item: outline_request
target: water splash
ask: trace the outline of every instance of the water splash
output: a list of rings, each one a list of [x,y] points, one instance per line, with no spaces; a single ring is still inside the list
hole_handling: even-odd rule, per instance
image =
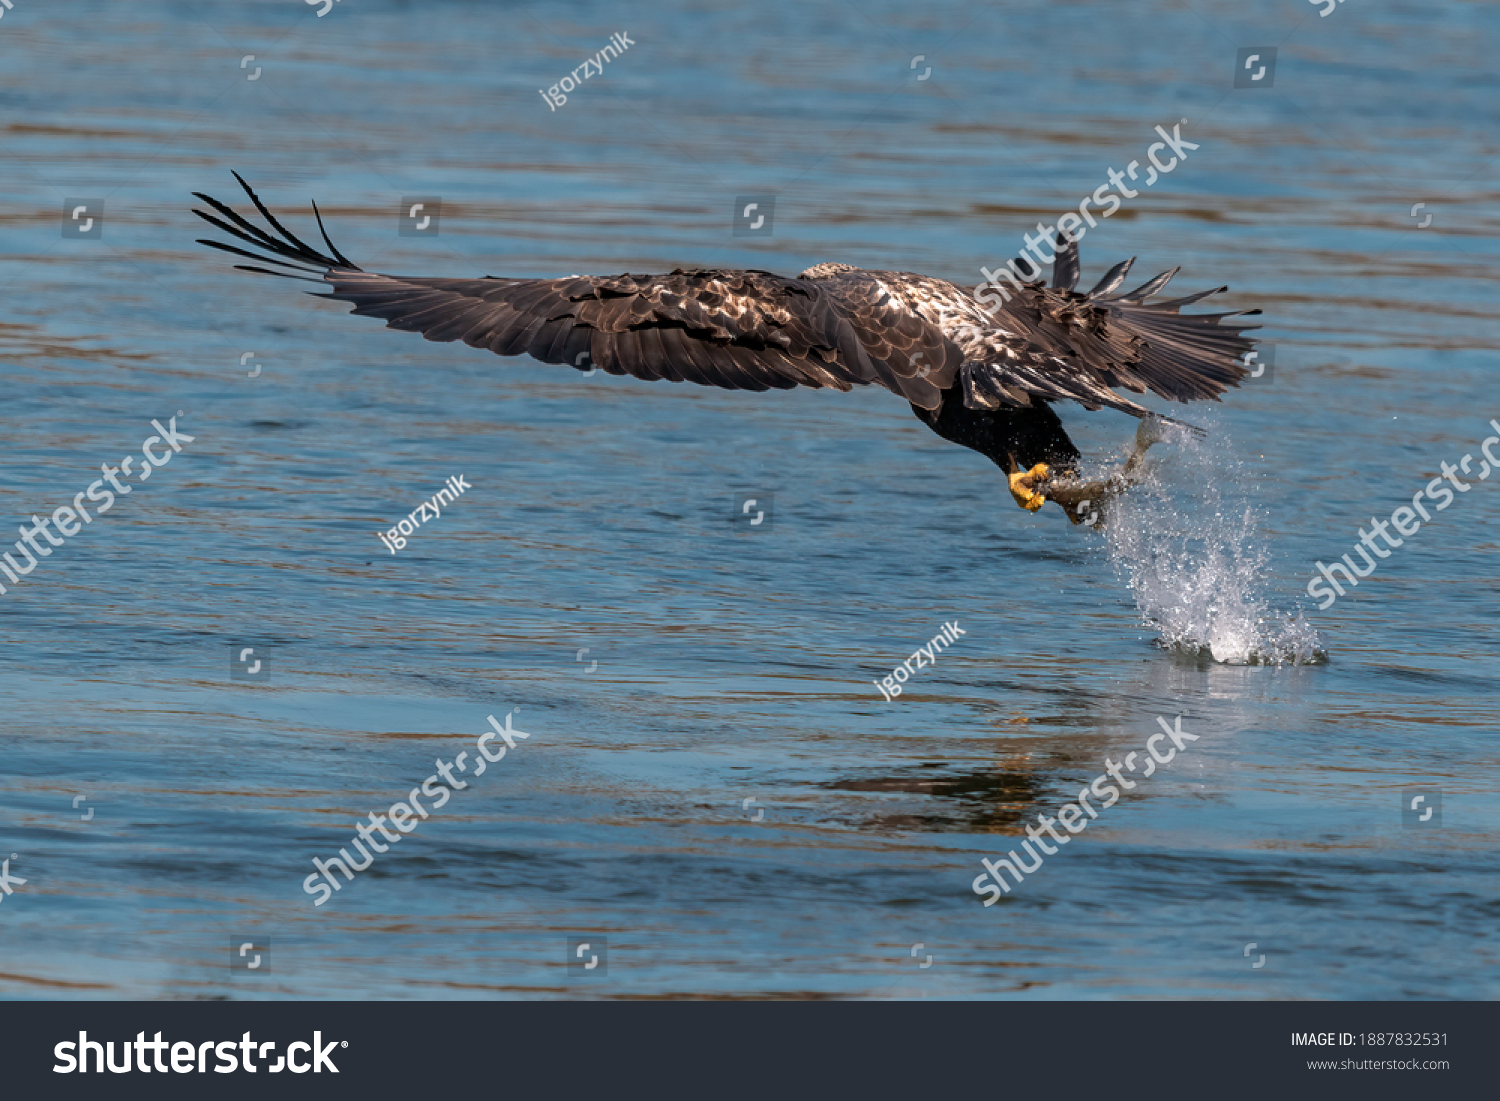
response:
[[[1132,591],[1144,625],[1157,631],[1166,648],[1228,664],[1302,664],[1327,660],[1321,638],[1300,612],[1275,609],[1265,591],[1269,556],[1262,527],[1263,513],[1244,492],[1245,472],[1222,429],[1203,440],[1170,426],[1157,450],[1152,451],[1143,483],[1111,503],[1102,528],[1109,558]]]

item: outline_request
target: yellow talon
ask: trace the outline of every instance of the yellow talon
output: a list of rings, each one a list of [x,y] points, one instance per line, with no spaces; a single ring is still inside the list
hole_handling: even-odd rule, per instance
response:
[[[1028,471],[1024,472],[1017,470],[1009,474],[1008,479],[1010,492],[1020,507],[1030,512],[1038,511],[1046,502],[1045,496],[1036,490],[1036,484],[1049,476],[1049,467],[1045,464],[1037,464]]]

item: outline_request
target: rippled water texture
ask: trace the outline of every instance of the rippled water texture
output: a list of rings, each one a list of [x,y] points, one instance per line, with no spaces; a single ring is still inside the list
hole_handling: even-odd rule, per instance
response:
[[[0,904],[0,995],[12,998],[743,996],[1094,998],[1491,998],[1497,996],[1496,483],[1475,473],[1497,417],[1496,4],[1230,3],[497,4],[344,0],[322,17],[301,3],[15,3],[0,17],[0,346],[8,459],[0,470],[6,531],[67,504],[172,419],[193,440],[0,595],[0,855],[14,880]],[[396,334],[197,246],[192,190],[235,201],[233,168],[306,235],[316,198],[337,246],[367,269],[424,275],[550,275],[735,265],[792,273],[823,260],[931,273],[970,285],[1156,142],[1158,125],[1198,146],[1083,239],[1084,285],[1132,254],[1141,278],[1180,264],[1179,294],[1231,283],[1223,309],[1263,307],[1268,369],[1219,406],[1170,409],[1210,434],[1153,448],[1154,479],[1101,535],[1016,509],[992,465],[935,437],[887,392],[733,393],[588,375]],[[302,888],[314,862],[352,848],[357,818],[386,811],[490,730],[488,716],[530,735],[435,808],[320,907]],[[989,908],[972,886],[984,859],[1023,849],[1031,826],[1180,718],[1184,744]],[[1471,484],[1328,608],[1307,596],[1308,581],[1468,454]],[[1117,457],[1135,427],[1125,415],[1066,408],[1064,420],[1095,467]],[[471,486],[392,553],[377,537],[459,475]],[[948,624],[962,632],[888,702],[877,683]],[[553,108],[543,95],[619,32],[633,43]],[[1236,89],[1237,55],[1275,46],[1267,83]],[[754,201],[770,214],[768,236],[733,236],[732,215]],[[399,232],[417,202],[441,215],[436,236]],[[606,967],[569,972],[578,941],[607,946]],[[266,952],[253,972],[230,946]]]

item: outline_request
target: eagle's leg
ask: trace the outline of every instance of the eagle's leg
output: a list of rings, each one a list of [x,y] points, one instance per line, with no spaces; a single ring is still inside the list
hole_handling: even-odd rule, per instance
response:
[[[944,391],[941,405],[936,411],[913,406],[913,411],[940,436],[984,454],[1007,474],[1009,490],[1019,507],[1035,513],[1050,496],[1043,490],[1049,479],[1075,477],[1080,453],[1064,431],[1060,418],[1045,401],[1037,400],[1029,407],[1012,407],[989,410],[969,408],[964,402],[961,385],[957,383]]]

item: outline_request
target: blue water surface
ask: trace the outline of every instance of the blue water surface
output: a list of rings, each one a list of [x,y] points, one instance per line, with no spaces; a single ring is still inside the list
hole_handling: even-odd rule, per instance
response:
[[[294,2],[15,3],[0,23],[0,352],[5,388],[0,526],[65,507],[170,421],[193,439],[0,595],[0,858],[23,884],[0,896],[0,998],[956,997],[961,998],[1492,998],[1500,993],[1495,586],[1500,484],[1479,478],[1480,447],[1498,417],[1496,5],[1385,0],[1166,3],[484,3],[344,0],[326,14]],[[1263,308],[1271,369],[1213,408],[1171,409],[1211,434],[1159,446],[1155,487],[1104,536],[1016,509],[993,465],[936,437],[887,391],[736,393],[574,372],[392,332],[196,245],[195,190],[249,209],[229,173],[239,170],[295,231],[315,238],[314,198],[339,249],[367,269],[411,274],[545,276],[725,265],[793,273],[822,260],[929,273],[970,285],[1177,126],[1198,148],[1084,238],[1085,285],[1129,255],[1143,279],[1180,264],[1182,293],[1231,283],[1223,309]],[[1178,716],[1196,738],[993,905],[972,889],[983,867]],[[529,734],[319,907],[302,885],[314,867],[490,729],[489,716]],[[1307,582],[1466,454],[1472,486],[1323,611]],[[1135,429],[1127,416],[1061,410],[1092,463],[1109,463]],[[460,475],[471,486],[392,553],[378,535]],[[951,623],[964,633],[888,702],[875,683]],[[632,43],[554,108],[543,95],[620,33]],[[1270,84],[1234,88],[1238,53],[1275,47]],[[774,196],[770,235],[734,236],[734,212]],[[437,200],[439,233],[404,236],[402,211]],[[101,214],[98,236],[79,235],[78,205]]]

